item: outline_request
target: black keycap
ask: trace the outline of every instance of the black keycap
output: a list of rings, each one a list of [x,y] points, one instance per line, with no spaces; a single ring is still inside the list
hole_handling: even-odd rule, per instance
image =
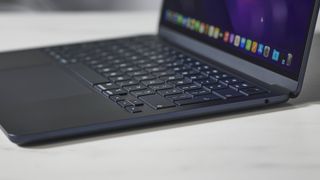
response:
[[[114,77],[110,77],[109,79],[114,82],[118,82],[131,80],[131,77],[127,76],[118,76]]]
[[[162,72],[166,71],[166,68],[162,67],[155,67],[151,68],[147,68],[146,71],[150,72],[148,73],[153,73]]]
[[[133,64],[129,63],[123,63],[115,65],[115,67],[120,68],[124,68],[133,67]]]
[[[145,64],[141,64],[140,67],[143,68],[151,68],[156,67],[159,65],[155,63],[147,63]]]
[[[202,65],[204,66],[200,66],[193,68],[196,69],[198,71],[205,71],[210,69],[210,67],[206,65]]]
[[[140,69],[140,68],[133,66],[135,67],[129,67],[123,68],[120,70],[124,72],[128,72],[139,71]]]
[[[172,70],[181,74],[183,74],[183,72],[187,72],[192,70],[190,67],[182,66],[178,67],[176,67],[172,69]],[[195,72],[197,71],[192,71]]]
[[[177,75],[166,76],[159,78],[162,80],[167,82],[168,80],[168,82],[171,81],[179,80],[183,79],[183,76],[179,75],[175,74]]]
[[[194,81],[203,79],[207,79],[207,77],[201,74],[197,74],[195,75],[185,76]]]
[[[143,111],[138,107],[133,106],[129,106],[125,108],[128,112],[133,113],[139,113]]]
[[[219,83],[215,83],[215,84],[204,85],[204,87],[212,91],[215,90],[227,89],[227,86]]]
[[[212,91],[216,94],[219,95],[224,98],[226,99],[230,99],[238,97],[244,96],[243,94],[238,92],[234,90],[229,88],[230,89],[225,89]]]
[[[143,76],[137,76],[134,78],[138,81],[140,81],[151,80],[156,79],[156,77],[152,75],[145,75]]]
[[[239,91],[247,96],[255,95],[260,94],[267,93],[267,91],[263,89],[258,87],[254,87],[254,88],[243,89]]]
[[[159,109],[163,109],[168,108],[175,107],[175,104],[174,104],[168,100],[164,98],[159,95],[147,95],[149,96],[144,96],[140,98],[141,100],[150,106],[154,109],[158,110]]]
[[[231,85],[236,83],[240,83],[243,82],[243,81],[237,78],[225,78],[227,79],[222,79],[219,81],[227,85]]]
[[[215,69],[211,69],[207,70],[201,71],[201,73],[207,76],[211,76],[216,74],[220,74],[220,71],[219,71]]]
[[[158,77],[171,76],[175,74],[175,72],[173,71],[163,71],[165,72],[160,72],[154,73],[152,74]]]
[[[207,85],[211,85],[216,83],[216,81],[212,79],[206,78],[208,79],[196,80],[195,83],[201,85],[202,86]]]
[[[188,105],[197,104],[205,103],[213,101],[218,101],[222,99],[217,96],[212,94],[210,94],[210,95],[198,97],[197,98],[189,99],[185,100],[177,101],[175,103],[180,106]]]
[[[129,72],[128,75],[133,76],[141,76],[149,74],[148,73],[148,72],[141,70],[139,71]]]
[[[193,96],[194,97],[206,95],[210,94],[210,92],[204,89],[200,89],[196,90],[192,90],[187,92],[189,94]]]
[[[166,98],[172,101],[177,101],[181,100],[190,99],[192,98],[192,95],[188,94],[176,94],[178,95],[167,96]]]
[[[131,86],[126,86],[123,88],[129,92],[133,91],[137,91],[147,89],[147,87],[143,85],[138,85],[140,84]]]
[[[120,101],[116,102],[122,107],[125,108],[126,107],[131,106],[133,105],[129,102],[125,100],[124,101]]]
[[[202,88],[201,87],[195,84],[190,84],[186,85],[180,86],[177,87],[183,91],[189,91],[194,90]]]
[[[110,96],[110,99],[115,102],[121,101],[125,100],[126,96],[116,95],[114,96]]]
[[[242,83],[238,83],[230,85],[230,87],[236,90],[238,90],[252,88],[254,87],[254,85],[244,82]]]
[[[129,99],[128,102],[129,102],[134,106],[142,106],[145,104],[143,102],[137,99]]]
[[[154,85],[149,87],[155,91],[168,89],[173,88],[173,86],[168,84],[163,84],[159,85]]]
[[[68,66],[72,72],[73,72],[79,76],[81,78],[86,81],[91,85],[102,84],[100,83],[108,82],[108,80],[104,77],[92,70],[85,66],[81,64],[72,64]]]
[[[223,74],[215,74],[210,76],[210,78],[217,81],[223,79],[229,78],[229,75],[225,74],[221,73]]]
[[[99,68],[98,72],[103,73],[108,73],[115,72],[118,70],[116,68],[110,67],[105,67],[100,69]],[[98,64],[97,67],[99,66]],[[101,65],[102,67],[102,64]]]
[[[199,74],[197,71],[191,70],[187,70],[189,71],[181,71],[178,73],[184,76],[193,76]]]
[[[159,90],[158,93],[163,96],[166,96],[178,94],[182,93],[184,91],[182,91],[178,89],[169,89],[165,90]]]
[[[112,90],[110,89],[115,89],[119,88],[119,86],[115,84],[110,82],[110,83],[96,85],[95,87],[101,91]]]
[[[139,82],[134,80],[127,80],[129,81],[125,81],[117,82],[118,85],[122,87],[128,86],[135,85],[139,84]]]
[[[159,79],[154,79],[156,80],[152,80],[142,81],[142,82],[145,86],[149,86],[156,85],[164,84],[164,81],[163,81]]]
[[[109,73],[104,73],[104,76],[107,77],[112,77],[125,75],[121,72],[111,72]]]
[[[147,90],[135,91],[131,92],[132,95],[136,97],[139,97],[149,95],[155,94],[155,92],[154,91],[150,89],[145,89]]]
[[[108,90],[103,93],[107,95],[107,96],[120,95],[126,95],[127,93],[127,91],[125,91],[122,89],[111,89],[113,90]]]
[[[179,80],[176,80],[168,82],[172,85],[177,86],[188,85],[192,83],[192,81],[188,79],[183,79]]]

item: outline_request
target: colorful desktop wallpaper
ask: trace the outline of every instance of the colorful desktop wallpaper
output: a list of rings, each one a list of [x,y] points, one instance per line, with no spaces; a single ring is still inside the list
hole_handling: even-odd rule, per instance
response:
[[[162,24],[205,42],[209,44],[239,56],[256,64],[263,66],[293,79],[297,79],[298,77],[307,37],[309,27],[314,6],[315,0],[165,0],[162,20]],[[188,26],[188,20],[190,25],[194,19],[196,27],[198,23],[208,30],[211,25],[213,32],[215,27],[219,29],[221,39],[217,39],[210,37],[210,33],[197,32],[193,27]],[[243,41],[242,45],[236,46],[234,42],[237,35],[240,36]],[[257,48],[264,51],[259,54]],[[182,18],[180,26],[179,25],[179,18]]]

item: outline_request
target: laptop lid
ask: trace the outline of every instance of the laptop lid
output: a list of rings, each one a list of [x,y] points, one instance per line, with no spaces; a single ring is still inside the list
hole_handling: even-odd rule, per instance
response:
[[[246,0],[164,0],[163,5],[160,22],[159,35],[185,48],[193,51],[239,71],[271,85],[276,85],[284,88],[290,91],[292,97],[297,97],[301,90],[314,32],[318,15],[319,7],[319,0],[256,0],[252,1]]]

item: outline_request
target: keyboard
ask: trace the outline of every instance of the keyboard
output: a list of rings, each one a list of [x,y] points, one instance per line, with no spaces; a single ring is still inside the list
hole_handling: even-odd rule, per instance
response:
[[[114,40],[78,44],[55,47],[45,49],[46,52],[60,63],[65,66],[78,75],[93,87],[122,108],[131,113],[142,113],[142,107],[147,105],[156,110],[213,102],[225,101],[242,97],[259,95],[268,93],[268,91],[260,87],[235,76],[196,58],[186,54],[170,45],[155,37],[137,37]]]

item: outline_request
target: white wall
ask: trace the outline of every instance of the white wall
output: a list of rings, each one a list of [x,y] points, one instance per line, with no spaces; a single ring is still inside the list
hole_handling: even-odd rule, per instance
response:
[[[45,10],[101,10],[157,10],[160,8],[162,0],[0,0],[0,10]]]

